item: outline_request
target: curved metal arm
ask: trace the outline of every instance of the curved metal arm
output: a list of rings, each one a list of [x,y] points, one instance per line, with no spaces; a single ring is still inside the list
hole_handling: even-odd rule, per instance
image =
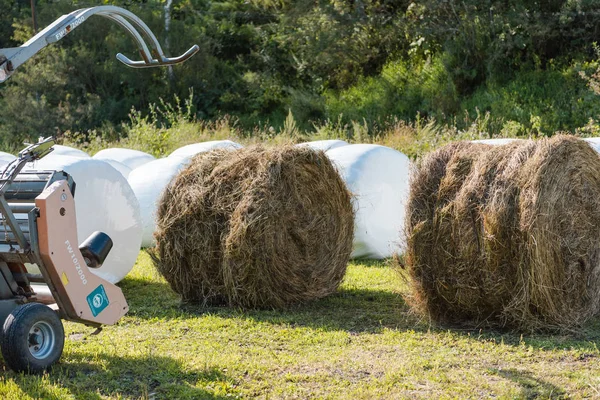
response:
[[[18,67],[45,47],[60,40],[88,19],[91,15],[98,15],[112,20],[125,29],[134,40],[142,57],[143,61],[132,61],[121,53],[117,53],[117,59],[127,65],[134,68],[140,68],[171,65],[184,62],[200,50],[196,44],[181,56],[170,58],[166,57],[156,37],[147,25],[132,12],[115,6],[98,6],[74,11],[59,18],[20,47],[0,49],[0,83],[6,81]],[[150,43],[149,48],[144,38]]]
[[[162,61],[154,60],[150,60],[149,62],[143,61],[133,61],[131,60],[121,53],[116,54],[117,59],[126,65],[133,68],[145,68],[159,66],[172,65],[176,64],[181,63],[192,57],[193,55],[199,51],[199,45],[195,45],[187,51],[182,55],[178,57],[167,58],[163,56]]]

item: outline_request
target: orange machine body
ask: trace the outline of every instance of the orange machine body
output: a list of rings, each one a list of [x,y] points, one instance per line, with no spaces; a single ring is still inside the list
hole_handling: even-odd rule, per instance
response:
[[[37,225],[40,257],[43,263],[40,269],[55,299],[64,318],[90,325],[112,325],[128,312],[128,305],[120,288],[109,282],[93,274],[87,266],[85,260],[78,247],[75,203],[66,181],[57,181],[50,186],[35,199],[36,206],[39,210]]]

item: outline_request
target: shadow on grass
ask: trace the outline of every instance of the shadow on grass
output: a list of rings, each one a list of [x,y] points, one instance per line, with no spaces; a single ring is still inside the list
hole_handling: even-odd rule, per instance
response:
[[[274,324],[296,326],[302,326],[320,330],[333,331],[343,330],[352,333],[377,333],[385,329],[405,330],[410,329],[418,330],[422,328],[407,315],[407,307],[401,295],[385,291],[358,289],[342,289],[329,297],[303,305],[283,310],[253,310],[234,313],[259,322],[266,322]],[[218,315],[226,316],[233,314],[230,309],[224,308],[214,312]]]
[[[498,369],[489,369],[490,372],[518,384],[521,388],[520,398],[525,399],[535,399],[539,398],[550,399],[562,399],[566,394],[564,390],[550,383],[535,377],[530,373],[513,369],[500,370]]]
[[[145,281],[128,278],[121,285],[130,306],[129,315],[145,319],[154,318],[193,318],[207,314],[230,318],[252,319],[261,322],[302,326],[325,330],[343,330],[353,332],[378,332],[385,328],[396,329],[418,329],[416,321],[407,316],[407,307],[401,295],[385,291],[358,289],[342,289],[327,298],[282,310],[250,310],[246,311],[229,307],[202,307],[197,304],[181,304],[178,297],[165,282]]]
[[[492,341],[513,346],[529,346],[541,350],[575,349],[581,352],[583,357],[590,354],[597,354],[600,340],[600,320],[593,321],[578,334],[522,334],[518,332],[493,329],[468,329],[452,326],[433,326],[411,314],[408,307],[400,294],[379,290],[357,289],[342,289],[328,297],[314,302],[284,310],[252,310],[246,311],[228,307],[210,307],[204,308],[196,304],[181,304],[178,295],[173,292],[167,283],[159,281],[149,281],[127,278],[121,284],[130,305],[129,315],[143,319],[159,318],[174,319],[194,318],[207,314],[228,318],[248,319],[282,325],[301,326],[330,331],[341,330],[349,332],[365,332],[378,333],[384,329],[409,330],[420,332],[451,332],[480,341]],[[374,266],[381,265],[378,261]]]
[[[576,352],[578,359],[582,361],[593,358],[598,358],[600,354],[598,343],[600,343],[600,320],[596,319],[589,323],[580,331],[576,333],[541,333],[523,334],[518,332],[510,331],[511,332],[490,330],[483,332],[471,332],[471,336],[483,341],[492,341],[516,347],[522,347],[545,351],[556,351],[567,350]]]
[[[210,369],[199,371],[187,371],[180,363],[168,357],[152,356],[135,358],[98,355],[100,356],[69,355],[52,369],[49,374],[41,376],[26,375],[9,372],[4,375],[5,380],[13,380],[22,391],[33,398],[50,399],[64,398],[65,392],[77,399],[101,399],[107,397],[167,399],[223,399],[229,397],[214,394],[209,388],[218,387],[221,391],[230,392],[234,382],[217,369]]]

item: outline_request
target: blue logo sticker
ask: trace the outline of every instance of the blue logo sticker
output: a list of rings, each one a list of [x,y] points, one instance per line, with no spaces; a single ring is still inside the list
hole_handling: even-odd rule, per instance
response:
[[[101,284],[93,291],[87,296],[87,301],[93,315],[95,317],[106,308],[109,304],[109,300],[106,293],[103,285]]]

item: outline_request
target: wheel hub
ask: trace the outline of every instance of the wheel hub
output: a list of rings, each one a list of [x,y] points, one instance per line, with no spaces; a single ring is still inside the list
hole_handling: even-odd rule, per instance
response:
[[[51,353],[55,345],[56,337],[54,331],[50,325],[43,321],[39,321],[32,326],[29,332],[28,345],[29,350],[32,356],[38,359],[44,359]]]
[[[37,345],[41,344],[41,341],[42,339],[39,334],[30,334],[29,337],[29,343],[32,344]]]

